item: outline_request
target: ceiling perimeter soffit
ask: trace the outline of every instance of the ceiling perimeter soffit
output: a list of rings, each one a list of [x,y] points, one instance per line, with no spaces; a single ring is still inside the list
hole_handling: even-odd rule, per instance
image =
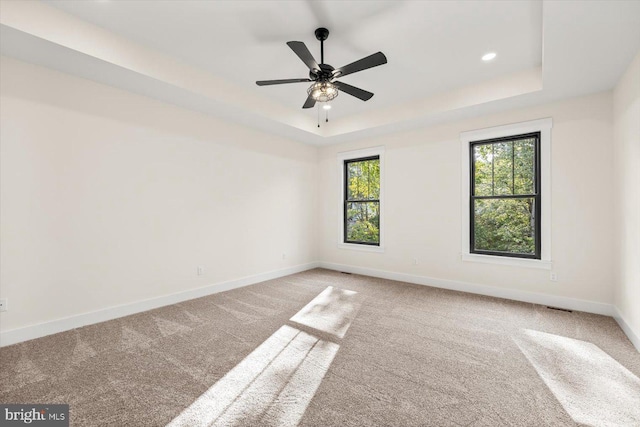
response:
[[[535,92],[542,90],[542,3],[537,1],[519,2],[501,9],[493,2],[486,8],[480,2],[462,7],[458,2],[344,2],[342,14],[332,13],[325,2],[285,2],[302,21],[287,25],[291,17],[277,26],[267,26],[255,15],[272,16],[274,12],[259,1],[235,10],[230,2],[213,2],[206,7],[224,7],[234,20],[247,24],[238,37],[243,44],[231,49],[222,62],[243,66],[235,73],[232,66],[221,67],[196,55],[214,55],[218,43],[225,55],[224,40],[213,43],[209,52],[202,46],[181,56],[170,44],[151,46],[138,35],[116,30],[86,17],[41,2],[1,1],[0,20],[2,27],[2,54],[152,97],[186,108],[207,113],[314,144],[330,143],[333,137],[391,127],[397,124]],[[345,77],[343,81],[376,93],[373,99],[365,103],[344,93],[335,100],[329,126],[316,127],[317,112],[300,109],[306,95],[306,84],[268,87],[257,87],[254,80],[305,77],[305,67],[284,43],[289,40],[303,40],[315,56],[319,57],[317,42],[313,36],[313,29],[320,22],[334,23],[334,30],[325,44],[326,61],[337,67],[380,50],[388,57],[388,64]],[[482,63],[479,56],[491,50],[500,52],[495,64]],[[516,30],[513,20],[523,22],[518,36],[506,37],[500,32]],[[185,8],[196,7],[188,13],[212,13],[211,9],[197,10],[197,2],[187,2]],[[100,6],[97,2],[70,2],[64,7],[73,7],[73,3],[85,4],[79,9]],[[139,7],[148,2],[131,2]],[[176,7],[179,2],[162,2]]]

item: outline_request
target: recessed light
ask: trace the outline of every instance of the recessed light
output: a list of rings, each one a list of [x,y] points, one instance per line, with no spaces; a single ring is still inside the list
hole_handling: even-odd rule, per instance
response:
[[[327,104],[326,103],[323,107],[324,110],[330,110],[332,108],[331,105]]]
[[[491,52],[482,56],[482,60],[485,61],[489,61],[493,60],[496,56],[496,54],[495,52]]]

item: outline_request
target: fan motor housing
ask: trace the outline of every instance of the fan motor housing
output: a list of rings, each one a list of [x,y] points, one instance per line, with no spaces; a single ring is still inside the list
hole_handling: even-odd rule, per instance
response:
[[[320,70],[311,70],[309,74],[310,79],[315,80],[329,80],[333,78],[334,67],[330,65],[326,64],[319,64]]]

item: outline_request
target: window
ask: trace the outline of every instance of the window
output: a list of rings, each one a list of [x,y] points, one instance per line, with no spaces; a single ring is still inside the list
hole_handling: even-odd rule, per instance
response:
[[[474,141],[470,143],[470,253],[540,259],[541,255],[540,232],[541,205],[540,182],[540,132],[480,141]]]
[[[461,152],[461,257],[463,261],[498,264],[534,268],[551,269],[551,139],[552,119],[542,119],[464,132],[460,134]]]
[[[343,238],[345,243],[380,246],[380,155],[344,160],[344,177]]]

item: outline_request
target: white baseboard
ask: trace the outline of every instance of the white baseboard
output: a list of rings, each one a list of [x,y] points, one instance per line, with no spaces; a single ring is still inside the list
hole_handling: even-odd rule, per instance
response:
[[[379,270],[368,268],[324,262],[320,262],[318,267],[332,270],[381,278],[446,289],[483,295],[561,308],[591,313],[613,317],[636,349],[640,352],[640,334],[636,333],[626,321],[617,307],[613,305],[585,300],[524,291],[458,281]]]
[[[123,305],[111,307],[96,311],[77,315],[7,331],[0,332],[0,347],[6,346],[33,339],[38,338],[88,325],[106,321],[197,298],[289,275],[319,267],[318,261],[273,271],[209,285],[203,287],[145,300]]]
[[[614,305],[584,300],[524,291],[458,281],[379,270],[324,262],[319,263],[321,268],[358,274],[428,286],[483,295],[531,303],[609,316],[614,316]]]
[[[325,262],[313,262],[296,266],[209,285],[199,288],[119,306],[111,307],[101,310],[77,315],[12,330],[0,332],[0,347],[6,346],[88,325],[102,322],[201,297],[289,275],[319,267],[322,268],[423,285],[550,306],[611,316],[615,319],[635,347],[640,351],[640,335],[634,332],[616,307],[612,305],[590,301],[470,283],[373,269]]]
[[[614,306],[614,313],[613,317],[627,336],[636,349],[640,352],[640,334],[636,333],[626,321],[618,308]]]

